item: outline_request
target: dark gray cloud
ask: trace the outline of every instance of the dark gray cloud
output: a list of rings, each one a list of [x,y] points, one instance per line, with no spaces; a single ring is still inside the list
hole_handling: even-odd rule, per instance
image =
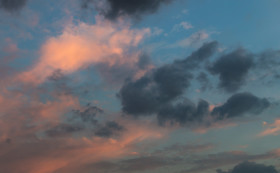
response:
[[[209,69],[210,72],[215,75],[219,75],[219,77],[220,81],[219,86],[229,92],[233,92],[238,90],[245,82],[246,77],[249,71],[254,65],[253,59],[253,55],[247,52],[246,50],[242,49],[238,49],[228,54],[221,56]]]
[[[101,8],[97,5],[98,10],[100,14],[104,15],[107,19],[112,20],[114,20],[121,16],[128,16],[134,18],[138,18],[138,19],[144,14],[151,14],[156,12],[162,4],[167,4],[174,0],[123,0],[107,0],[103,2],[107,3],[106,4],[106,7]],[[82,3],[82,7],[86,8],[90,6],[90,3],[98,4],[96,0],[83,0]]]
[[[238,93],[230,97],[226,102],[226,103],[221,106],[214,108],[211,114],[219,119],[231,118],[241,116],[248,113],[253,114],[258,114],[270,106],[270,102],[266,99],[264,98],[260,98],[250,93]]]
[[[50,137],[64,137],[72,134],[76,132],[82,131],[84,128],[70,124],[60,124],[46,131],[45,132],[46,135]]]
[[[184,93],[187,88],[188,88],[193,77],[190,70],[197,68],[201,63],[214,54],[217,46],[217,42],[209,42],[211,43],[206,43],[200,48],[185,59],[181,60],[174,61],[173,63],[162,66],[147,74],[141,78],[135,81],[127,80],[123,86],[118,94],[122,104],[122,108],[123,112],[130,114],[136,115],[147,115],[151,114],[156,113],[163,107],[173,101]]]
[[[7,11],[11,12],[15,12],[20,10],[21,9],[26,5],[27,1],[28,0],[0,0],[0,9],[2,8]]]
[[[108,122],[103,126],[102,126],[96,130],[95,135],[101,137],[107,137],[105,138],[111,137],[116,134],[117,134],[125,129],[125,128],[116,122],[114,121],[110,121]]]
[[[110,121],[104,122],[100,121],[96,116],[103,113],[103,110],[95,106],[93,106],[87,105],[85,109],[83,111],[79,110],[73,110],[74,114],[67,118],[65,122],[66,123],[60,123],[60,124],[45,131],[45,134],[50,137],[66,137],[70,135],[72,135],[79,132],[80,134],[84,132],[84,135],[88,135],[92,136],[93,135],[101,137],[108,138],[114,136],[119,136],[125,129],[125,127],[114,121]]]
[[[249,162],[248,161],[241,163],[237,165],[231,170],[227,171],[217,170],[217,173],[278,173],[274,166],[267,166],[263,164],[258,164],[253,162]]]
[[[208,115],[209,105],[205,100],[200,100],[197,106],[193,103],[187,100],[185,102],[179,103],[175,105],[168,105],[164,107],[161,108],[157,116],[160,124],[163,125],[168,122],[169,123],[173,124],[174,123],[178,123],[182,125],[183,125],[189,122],[200,121],[202,121],[205,116]]]

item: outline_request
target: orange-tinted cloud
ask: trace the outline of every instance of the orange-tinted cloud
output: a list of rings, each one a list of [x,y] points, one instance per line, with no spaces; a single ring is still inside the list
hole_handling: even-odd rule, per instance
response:
[[[280,119],[276,119],[274,123],[267,125],[267,123],[264,123],[264,124],[266,128],[264,131],[259,134],[258,135],[258,136],[262,136],[275,135],[279,135],[280,133]]]
[[[103,21],[97,17],[96,20],[96,24],[92,25],[80,22],[78,25],[72,24],[66,27],[60,36],[49,38],[42,46],[40,52],[40,57],[33,67],[19,76],[20,79],[27,82],[38,84],[42,83],[47,77],[51,75],[53,71],[59,69],[68,74],[72,73],[78,70],[84,69],[94,64],[105,63],[111,66],[118,64],[126,64],[132,66],[136,64],[138,60],[138,56],[139,52],[131,53],[130,49],[137,46],[143,39],[145,35],[150,33],[150,29],[131,29],[129,25],[125,23],[119,24],[113,24],[109,22]]]
[[[57,138],[40,138],[23,142],[11,141],[10,144],[5,143],[1,143],[0,151],[1,155],[0,162],[0,166],[3,171],[11,173],[21,172],[32,173],[51,173],[58,172],[63,173],[65,172],[70,173],[74,173],[82,170],[83,166],[105,160],[109,160],[123,158],[137,154],[141,152],[137,146],[139,143],[150,140],[159,142],[166,134],[165,130],[151,125],[139,124],[139,122],[131,123],[125,127],[128,128],[120,138],[115,138],[83,137],[72,137],[56,139]],[[135,123],[139,125],[135,127]]]

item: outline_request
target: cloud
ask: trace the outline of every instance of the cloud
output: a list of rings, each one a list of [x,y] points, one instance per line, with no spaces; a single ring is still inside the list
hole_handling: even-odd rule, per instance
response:
[[[253,59],[253,55],[247,52],[246,50],[242,49],[238,49],[228,54],[221,56],[209,69],[210,72],[215,75],[219,75],[220,82],[218,86],[224,89],[228,92],[233,92],[238,90],[245,83],[247,74],[254,64]]]
[[[212,42],[208,43],[205,43],[202,47],[195,51],[188,57],[186,59],[174,61],[173,63],[162,66],[145,75],[141,78],[137,80],[130,80],[126,81],[118,94],[119,99],[121,100],[123,112],[136,116],[141,115],[147,115],[151,114],[156,113],[164,106],[183,94],[185,90],[189,87],[192,76],[190,71],[196,68],[204,61],[209,57],[214,54],[215,50],[217,46],[217,42]]]
[[[80,133],[80,128],[73,128],[72,124],[63,124],[54,125],[61,122],[52,118],[54,124],[49,124],[46,126],[42,126],[43,122],[35,118],[43,110],[33,109],[34,118],[22,116],[24,114],[31,115],[26,112],[19,112],[11,117],[12,111],[6,112],[10,116],[1,116],[0,127],[1,131],[0,142],[0,151],[1,155],[0,162],[1,171],[12,173],[22,172],[35,173],[44,173],[55,172],[64,173],[89,172],[94,170],[87,167],[83,169],[85,165],[96,163],[105,160],[121,159],[130,156],[134,156],[134,152],[139,152],[138,144],[146,140],[153,141],[157,141],[167,134],[168,132],[145,123],[141,124],[140,122],[126,122],[126,130],[117,138],[112,138],[112,135],[108,138],[101,138],[94,135],[93,130],[88,137]],[[110,122],[107,126],[113,129],[117,129],[114,123]],[[47,130],[49,136],[45,136],[40,133],[40,131]],[[47,112],[45,113],[53,114],[57,112]],[[75,133],[75,136],[71,136],[70,133]],[[54,127],[51,131],[49,125]],[[7,117],[10,121],[6,121]],[[8,128],[11,132],[7,131]],[[30,118],[32,122],[29,121]]]
[[[79,131],[83,130],[83,128],[81,127],[68,124],[60,124],[52,128],[45,131],[45,134],[50,137],[64,137]]]
[[[117,123],[118,122],[112,121],[107,122],[106,124],[95,131],[95,135],[99,136],[100,137],[104,137],[108,138],[113,136],[113,135],[117,134],[125,129],[125,128]]]
[[[27,1],[28,0],[0,0],[0,9],[2,8],[7,11],[11,12],[15,12],[20,10],[26,5]]]
[[[270,106],[270,102],[266,99],[264,98],[260,98],[250,93],[244,92],[246,93],[238,93],[233,95],[222,105],[214,108],[211,114],[217,118],[220,119],[230,118],[242,116],[245,114],[259,114],[264,110]]]
[[[275,135],[279,135],[280,133],[280,119],[276,119],[274,123],[267,125],[267,124],[265,125],[266,129],[257,136],[262,136]]]
[[[190,46],[197,46],[197,45],[202,43],[200,42],[207,40],[209,37],[209,33],[208,33],[204,31],[200,31],[196,32],[191,35],[187,38],[177,42],[173,47],[175,46],[176,47],[185,47],[183,48]]]
[[[172,30],[172,31],[176,31],[182,28],[185,30],[187,30],[193,28],[192,24],[191,24],[188,22],[184,21],[180,23],[175,25]]]
[[[118,24],[111,24],[113,23],[102,21],[98,16],[96,24],[91,25],[81,22],[77,25],[73,24],[67,26],[60,36],[49,38],[41,47],[39,60],[29,69],[18,76],[19,80],[37,85],[42,83],[57,70],[61,70],[65,75],[73,73],[79,70],[85,69],[92,65],[97,66],[103,64],[108,70],[116,66],[121,68],[119,69],[133,69],[130,74],[131,76],[135,75],[139,72],[145,73],[145,69],[139,69],[137,64],[141,53],[133,50],[142,41],[144,37],[150,33],[150,29],[130,29],[129,25],[124,23]],[[100,73],[104,74],[102,70],[99,70]]]
[[[149,157],[141,157],[124,160],[121,162],[120,167],[120,172],[129,172],[140,171],[155,170],[163,167],[170,166],[177,164],[183,161],[183,159],[177,158],[167,158],[151,156],[147,156]]]
[[[115,20],[120,17],[127,17],[137,18],[139,19],[142,15],[147,14],[151,14],[156,12],[162,4],[167,4],[174,0],[140,0],[142,1],[134,0],[108,0],[102,1],[102,4],[99,2],[95,0],[84,0],[82,1],[82,5],[85,9],[86,8],[91,4],[89,3],[93,3],[99,12],[100,14],[104,15],[107,19],[111,20]]]
[[[191,102],[186,100],[185,102],[179,103],[175,105],[167,105],[160,109],[158,116],[157,115],[160,124],[163,125],[168,122],[168,123],[175,124],[173,123],[178,123],[181,125],[186,125],[184,124],[198,121],[196,122],[202,121],[204,117],[208,115],[209,111],[209,103],[204,100],[200,100],[197,106]]]
[[[76,120],[74,119],[79,119],[83,122],[88,123],[90,123],[94,125],[98,123],[97,119],[96,121],[96,116],[99,114],[101,114],[105,112],[100,108],[95,106],[87,105],[84,110],[73,110],[74,115],[73,119]]]
[[[272,151],[261,154],[250,154],[243,151],[229,151],[225,152],[221,152],[213,154],[210,154],[195,158],[191,157],[186,160],[186,163],[190,162],[193,166],[189,169],[180,172],[183,173],[195,173],[206,172],[209,170],[216,169],[221,167],[228,166],[248,160],[254,161],[261,160],[277,159],[279,157],[275,151]],[[234,172],[223,172],[225,173],[236,173]],[[243,173],[247,173],[249,172],[245,172]],[[223,173],[222,172],[218,172],[221,173]],[[242,173],[244,172],[239,172]]]
[[[217,170],[217,173],[252,173],[250,172],[259,173],[278,173],[274,166],[267,166],[263,164],[260,164],[252,162],[245,161],[245,162],[239,164],[235,166],[232,170],[228,171]]]
[[[188,145],[182,144],[176,144],[169,146],[162,149],[156,150],[156,151],[152,153],[152,155],[157,156],[161,156],[163,157],[167,155],[170,156],[174,155],[176,157],[180,156],[184,156],[195,153],[201,153],[201,152],[210,150],[216,147],[215,145],[211,144],[186,144]]]

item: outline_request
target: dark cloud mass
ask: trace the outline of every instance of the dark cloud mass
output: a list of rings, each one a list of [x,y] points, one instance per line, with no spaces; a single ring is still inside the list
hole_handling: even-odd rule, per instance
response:
[[[226,103],[221,106],[215,107],[211,114],[215,116],[219,119],[230,118],[241,116],[247,113],[254,114],[258,114],[262,112],[264,110],[269,107],[270,103],[267,99],[263,98],[260,98],[255,96],[250,93],[239,93],[232,96],[228,99]]]
[[[7,11],[12,12],[18,11],[19,10],[23,8],[26,4],[27,0],[0,0],[0,8],[2,8]]]
[[[104,1],[108,7],[106,8],[96,9],[109,20],[114,20],[121,16],[128,16],[134,18],[139,18],[144,14],[149,14],[154,13],[158,10],[162,3],[163,4],[167,4],[174,0],[107,0],[105,1]],[[87,8],[91,2],[92,3],[97,4],[97,0],[83,0],[83,2],[82,7]]]
[[[217,42],[211,42],[205,44],[200,48],[184,60],[178,60],[173,62],[173,63],[162,66],[156,69],[150,73],[135,81],[127,80],[118,94],[122,104],[122,108],[123,112],[130,114],[136,115],[147,115],[151,114],[156,113],[163,107],[173,101],[184,93],[184,92],[189,86],[193,75],[190,71],[196,68],[205,60],[209,57],[214,54],[217,46]]]
[[[210,72],[215,75],[219,75],[219,77],[220,81],[219,86],[229,92],[233,92],[238,90],[245,82],[246,77],[250,69],[251,68],[252,68],[254,64],[253,59],[253,55],[252,55],[243,49],[239,49],[234,51],[219,58],[209,69]]]
[[[241,163],[235,166],[232,170],[228,171],[217,170],[217,173],[278,173],[274,166],[267,166],[263,164],[258,164],[253,162],[249,162],[248,161]]]

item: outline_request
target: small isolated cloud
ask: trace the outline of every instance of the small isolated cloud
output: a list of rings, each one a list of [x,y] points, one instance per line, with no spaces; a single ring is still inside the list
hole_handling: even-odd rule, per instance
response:
[[[264,126],[265,124],[266,129],[258,135],[260,136],[264,136],[273,135],[279,135],[280,133],[280,119],[276,119],[274,123],[270,124],[265,123]]]
[[[179,24],[177,24],[173,27],[172,31],[177,31],[181,29],[181,28],[185,30],[189,30],[189,29],[193,28],[192,24],[191,24],[188,22],[184,21]]]
[[[274,166],[267,166],[263,164],[260,164],[252,162],[244,161],[246,162],[241,163],[237,165],[231,170],[227,171],[217,170],[217,173],[278,173],[278,172]]]

